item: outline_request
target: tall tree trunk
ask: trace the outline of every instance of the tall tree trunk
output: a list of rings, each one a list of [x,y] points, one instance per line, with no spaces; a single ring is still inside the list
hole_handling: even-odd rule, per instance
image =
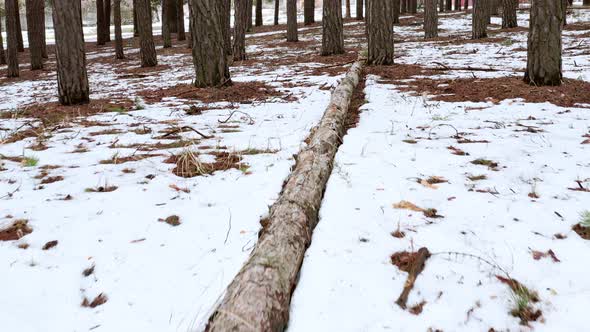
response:
[[[425,39],[428,39],[438,37],[438,19],[437,4],[436,0],[425,0],[424,5],[424,21]]]
[[[111,0],[104,0],[104,17],[105,21],[104,34],[104,39],[107,43],[111,41],[110,33],[111,19]]]
[[[395,24],[399,24],[400,22],[399,18],[400,14],[400,0],[392,0],[393,19],[393,23]]]
[[[252,25],[253,16],[252,11],[253,13],[253,0],[248,0],[248,7],[247,14],[248,12],[247,25],[247,31],[252,31],[253,23]]]
[[[445,0],[438,0],[439,4],[439,10],[440,12],[444,12],[445,10]]]
[[[562,0],[563,16],[563,20],[562,25],[565,26],[567,25],[567,14],[568,0]]]
[[[234,61],[241,61],[246,59],[245,42],[245,34],[247,29],[248,9],[248,0],[234,0],[234,26],[233,33],[234,31],[233,40],[233,57]]]
[[[358,20],[364,20],[363,9],[364,5],[363,4],[363,0],[356,0],[356,17],[354,17]],[[400,0],[396,0],[398,1]]]
[[[448,11],[452,11],[452,0],[445,0],[445,10]]]
[[[468,11],[469,7],[469,0],[463,0],[465,1],[464,4],[464,10],[467,11]]]
[[[527,83],[538,86],[545,85],[556,86],[561,84],[562,76],[562,42],[561,38],[562,28],[562,21],[565,15],[564,13],[565,9],[562,1],[548,0],[532,0],[530,12],[530,23],[528,37],[527,68],[524,79]]]
[[[2,15],[0,15],[0,65],[2,65],[6,64],[6,56],[3,44],[2,31]]]
[[[45,59],[49,58],[48,57],[46,43],[47,45],[46,38],[46,27],[45,18],[46,20],[45,11],[45,1],[41,1],[42,9],[40,14],[41,16],[41,22],[42,26],[41,31],[42,37],[41,35],[42,47],[42,57]]]
[[[222,31],[224,43],[224,48],[227,56],[231,56],[233,51],[232,52],[231,35],[231,29],[230,25],[231,17],[231,0],[221,0],[221,14],[220,18],[222,26]]]
[[[486,38],[487,36],[488,5],[487,2],[489,0],[475,0],[473,12],[472,23],[472,39],[477,39]]]
[[[407,0],[399,0],[400,2],[400,13],[403,14],[407,13],[408,10],[407,5]],[[367,0],[367,4],[370,1],[372,0]],[[367,15],[368,17],[368,12]]]
[[[304,25],[309,25],[315,23],[315,0],[304,0]]]
[[[274,15],[274,25],[278,25],[279,23],[279,12],[280,6],[279,8],[280,2],[280,0],[275,0]]]
[[[171,40],[171,36],[169,18],[168,14],[169,6],[169,2],[175,0],[162,0],[162,17],[161,28],[163,40],[163,47],[166,48],[170,48],[172,45]]]
[[[84,104],[89,102],[89,87],[86,66],[86,60],[84,40],[82,27],[81,8],[81,2],[78,0],[53,0],[53,20],[56,44],[55,47],[57,63],[57,75],[59,99],[60,103],[64,105]]]
[[[323,13],[322,24],[323,28],[322,41],[321,55],[324,56],[336,54],[344,54],[344,44],[343,25],[341,0],[323,0]]]
[[[173,33],[178,33],[178,7],[176,2],[174,1],[168,1],[167,4],[168,8],[167,9],[168,18],[170,27],[170,32]]]
[[[43,69],[42,42],[42,30],[43,26],[42,22],[43,0],[26,0],[26,9],[27,31],[29,46],[29,50],[31,62],[31,70]]]
[[[485,6],[486,22],[488,25],[491,24],[492,8],[492,4],[493,0],[485,0]],[[475,0],[478,1],[483,1],[481,0]]]
[[[18,4],[17,0],[6,0],[5,3],[6,19],[7,41],[7,62],[8,66],[7,73],[7,77],[19,77],[18,51],[18,32],[17,15],[18,13],[17,8]]]
[[[393,24],[393,20],[390,0],[368,0],[367,21],[368,51],[367,65],[390,65],[394,63],[394,47]]]
[[[105,19],[104,4],[103,0],[96,0],[96,17],[97,15],[96,24],[97,45],[103,45],[106,43],[104,30],[105,28]]]
[[[132,0],[133,10],[133,27],[134,37],[138,37],[139,35],[138,23],[137,10],[137,0]]]
[[[121,0],[114,0],[113,7],[113,15],[115,35],[115,55],[116,59],[123,59],[125,58],[124,54],[123,45],[122,33],[121,22]]]
[[[518,0],[503,0],[502,21],[502,29],[509,28],[513,28],[518,26],[517,19],[517,14]]]
[[[194,83],[196,87],[216,87],[231,84],[230,76],[223,39],[221,19],[221,6],[219,0],[190,0],[192,5],[191,36],[193,43],[192,53],[195,70],[195,79]],[[244,0],[237,0],[242,1],[247,2]]]
[[[153,38],[150,0],[136,0],[137,8],[138,27],[140,39],[140,49],[141,67],[149,67],[157,65],[157,57]]]
[[[586,6],[590,6],[590,0],[583,0],[583,5]]]
[[[193,27],[194,25],[192,21],[194,16],[192,8],[192,4],[191,0],[188,0],[187,3],[188,3],[189,15],[189,30],[190,38],[187,38],[187,48],[192,49],[193,41]],[[231,40],[229,45],[224,45],[224,48],[228,48],[231,49]],[[224,37],[227,43],[227,36]],[[226,1],[230,1],[232,0],[228,0]],[[226,52],[230,52],[228,51],[226,50]],[[229,23],[229,18],[228,21]]]
[[[19,5],[18,0],[17,0],[16,7],[16,12],[17,32],[17,46],[18,52],[24,52],[24,46],[22,34],[22,29],[20,17],[20,9]]]
[[[417,12],[417,0],[409,0],[409,13],[412,14],[416,14]],[[392,5],[388,3],[388,6]]]
[[[351,12],[351,5],[350,0],[345,0],[345,16],[348,20],[349,19],[352,17]]]
[[[297,0],[286,0],[287,12],[287,42],[294,42],[298,41],[297,13]]]
[[[454,10],[456,11],[460,11],[461,9],[461,0],[455,0],[454,5]]]
[[[177,40],[180,41],[184,41],[186,38],[185,31],[185,27],[184,6],[184,1],[182,0],[174,0],[177,6]],[[221,1],[225,1],[227,0],[223,0]]]
[[[261,3],[264,1],[260,0],[256,0],[256,7],[255,22],[255,26],[262,26],[263,24],[262,8],[263,4]]]

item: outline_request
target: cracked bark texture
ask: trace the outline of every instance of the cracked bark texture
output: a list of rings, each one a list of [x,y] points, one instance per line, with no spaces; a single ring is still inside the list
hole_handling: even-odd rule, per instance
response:
[[[17,0],[6,0],[5,3],[6,20],[7,40],[7,50],[6,54],[8,67],[7,70],[7,77],[18,77],[20,73],[19,74],[18,53],[18,34],[17,13],[18,15],[17,7],[18,5]]]
[[[113,16],[115,32],[115,55],[117,59],[123,59],[125,58],[124,54],[123,45],[122,33],[121,22],[121,5],[120,7],[121,0],[114,0],[113,5]]]
[[[315,0],[304,0],[304,25],[309,25],[315,23]]]
[[[342,8],[340,4],[340,0],[323,0],[323,13],[322,24],[323,28],[322,41],[321,55],[324,56],[344,53],[344,38],[343,29]]]
[[[85,47],[82,26],[81,11],[81,4],[79,0],[53,0],[53,20],[56,44],[55,49],[57,64],[57,77],[59,100],[62,105],[84,104],[89,102],[89,87],[86,66],[86,62]]]
[[[437,4],[436,0],[424,0],[424,23],[425,39],[428,39],[438,37],[438,19]]]
[[[502,21],[502,29],[509,28],[513,28],[518,26],[517,20],[517,16],[518,0],[503,0]]]
[[[331,174],[335,155],[345,133],[346,120],[352,94],[359,81],[363,65],[361,61],[356,61],[334,92],[330,102],[319,124],[310,136],[310,142],[299,154],[293,171],[286,181],[278,200],[271,206],[268,219],[260,221],[263,227],[260,232],[258,241],[248,260],[228,287],[221,302],[209,319],[205,331],[282,331],[288,326],[290,298],[295,288],[306,249],[310,245],[313,230],[318,222],[318,213],[327,182]]]
[[[367,63],[370,65],[390,65],[394,63],[394,47],[393,24],[393,15],[391,7],[392,5],[390,0],[369,0],[367,14],[367,29],[368,51]]]
[[[555,86],[561,84],[562,76],[562,42],[561,37],[563,20],[565,8],[562,1],[558,0],[532,0],[530,14],[530,23],[528,37],[527,68],[524,79],[528,84],[541,86],[546,85]]]
[[[298,41],[297,13],[297,0],[286,0],[287,12],[287,42],[294,42]]]
[[[194,85],[197,87],[218,87],[231,84],[231,82],[222,30],[221,17],[222,6],[220,1],[216,0],[190,0],[191,4],[191,30],[193,63],[195,70],[195,78]]]
[[[475,0],[472,19],[472,39],[479,39],[487,37],[487,28],[488,12],[488,8],[487,0]]]
[[[26,0],[26,10],[27,32],[29,44],[29,49],[31,65],[31,70],[43,69],[43,30],[44,26],[42,22],[43,18],[42,14],[44,9],[43,2],[45,0]]]
[[[245,36],[247,28],[247,21],[248,17],[247,13],[248,9],[248,0],[234,0],[234,26],[233,33],[234,31],[233,40],[233,61],[239,61],[246,60],[245,41]]]
[[[152,27],[150,0],[135,0],[137,5],[136,8],[137,12],[138,26],[140,41],[140,49],[141,67],[149,67],[157,65],[157,57],[153,38]],[[169,22],[170,26],[172,23],[170,20]],[[171,26],[169,30],[173,30]],[[170,9],[169,5],[168,9]]]

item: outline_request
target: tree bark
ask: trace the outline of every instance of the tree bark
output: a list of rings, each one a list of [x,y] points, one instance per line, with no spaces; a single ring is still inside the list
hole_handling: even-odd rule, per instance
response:
[[[157,65],[157,57],[153,38],[150,0],[136,0],[137,8],[138,27],[140,39],[140,49],[141,67],[149,67]]]
[[[231,37],[231,29],[230,25],[231,19],[231,0],[221,0],[221,18],[222,30],[224,45],[225,52],[227,56],[231,56],[233,52],[232,48]]]
[[[279,23],[279,9],[280,0],[275,0],[274,15],[274,25],[278,25]]]
[[[168,1],[167,6],[168,6],[167,11],[168,18],[170,27],[170,32],[173,33],[178,33],[178,7],[176,2],[174,1]],[[151,7],[151,2],[150,4],[150,9]]]
[[[3,44],[2,31],[2,15],[0,15],[0,65],[2,65],[6,64],[6,56]]]
[[[563,20],[562,25],[565,26],[567,25],[567,14],[568,0],[562,0],[563,16]]]
[[[452,11],[452,0],[445,0],[445,10],[448,11]]]
[[[256,0],[256,4],[255,21],[255,26],[261,26],[263,25],[262,6],[262,0]]]
[[[343,25],[341,0],[323,0],[323,13],[322,24],[323,28],[322,41],[321,55],[324,56],[344,53],[344,44]]]
[[[308,145],[298,155],[295,168],[286,181],[278,200],[270,207],[269,216],[262,223],[263,227],[259,233],[258,241],[248,260],[228,287],[221,302],[209,319],[205,332],[227,331],[262,331],[275,332],[284,331],[288,322],[291,297],[297,282],[305,251],[310,244],[313,231],[318,221],[318,213],[326,185],[332,171],[335,155],[345,133],[347,115],[352,95],[359,82],[362,69],[362,62],[358,60],[352,67],[334,92],[330,102],[317,128],[311,136]]]
[[[113,7],[113,14],[115,34],[115,55],[116,59],[123,59],[125,58],[124,54],[123,45],[122,33],[121,22],[121,5],[120,7],[121,0],[114,0]]]
[[[132,0],[133,10],[133,24],[134,28],[133,29],[134,33],[134,37],[138,37],[139,35],[138,23],[137,12],[137,0]]]
[[[417,12],[417,0],[409,0],[409,10],[408,10],[410,14],[416,14]],[[388,2],[388,6],[391,6],[390,2],[389,4]]]
[[[17,0],[16,7],[16,13],[17,29],[18,27],[17,34],[17,40],[18,52],[24,52],[24,46],[22,34],[22,29],[20,17],[20,9],[19,5],[18,0]]]
[[[184,7],[184,1],[182,0],[174,0],[176,5],[177,5],[177,40],[179,41],[183,41],[186,39],[185,28]],[[223,0],[221,1],[225,1],[227,0]]]
[[[345,17],[348,19],[352,18],[351,13],[351,5],[350,0],[345,0]]]
[[[111,19],[111,0],[104,0],[104,12],[105,26],[103,32],[104,30],[104,39],[107,43],[111,41],[110,33]]]
[[[192,8],[192,4],[191,0],[188,0],[187,3],[188,3],[189,15],[189,30],[190,38],[187,38],[187,48],[192,49],[193,43],[193,27],[194,25],[192,21],[194,16]],[[227,49],[231,49],[231,40],[228,46],[227,42],[224,46],[226,48],[226,52],[232,52]],[[225,38],[223,39],[227,40],[227,38],[232,38],[227,36],[229,36],[229,31],[228,33],[227,31],[228,35],[223,37]],[[232,0],[227,0],[224,2],[227,6],[227,1],[231,1]],[[227,19],[229,23],[229,15],[226,19]]]
[[[473,12],[472,23],[472,39],[479,39],[487,37],[487,23],[488,15],[487,0],[475,0]]]
[[[425,0],[424,5],[424,21],[425,39],[428,39],[438,37],[438,19],[437,4],[436,0]]]
[[[239,61],[246,60],[245,41],[245,37],[247,26],[247,21],[248,17],[247,13],[248,9],[248,0],[234,0],[234,22],[233,49],[233,57],[234,61]]]
[[[513,28],[518,26],[517,19],[517,14],[518,0],[503,0],[502,21],[502,29],[509,28]]]
[[[440,12],[444,12],[445,10],[445,0],[438,0],[439,4],[439,10]]]
[[[400,14],[400,0],[392,0],[393,19],[393,23],[395,24],[399,24],[400,22],[399,18]]]
[[[81,8],[81,4],[79,0],[53,0],[53,20],[56,44],[55,48],[57,63],[57,75],[59,99],[60,103],[64,105],[84,104],[89,102],[89,88],[86,67],[86,60],[84,40],[82,27]]]
[[[527,83],[538,86],[545,85],[556,86],[561,84],[562,76],[562,42],[561,38],[562,28],[562,21],[564,17],[564,7],[563,2],[551,0],[532,0],[530,12],[530,23],[528,37],[527,68],[524,79]]]
[[[403,14],[407,13],[408,10],[407,5],[407,0],[399,0],[400,2],[400,13]],[[370,1],[372,0],[367,0],[367,4]],[[367,15],[368,17],[368,12]]]
[[[358,20],[364,20],[363,10],[364,4],[363,5],[363,0],[356,0],[356,17],[354,17]],[[400,0],[396,0],[398,1]]]
[[[192,5],[191,36],[193,40],[193,45],[192,52],[195,71],[195,79],[194,83],[196,87],[218,87],[231,84],[229,69],[227,62],[226,52],[223,38],[221,18],[223,8],[219,0],[190,0]],[[245,0],[237,0],[239,1],[248,2]]]
[[[390,0],[368,0],[367,21],[368,51],[367,65],[392,65],[394,62],[394,47],[393,24],[393,15]]]
[[[253,15],[252,16],[253,8],[253,0],[248,0],[248,5],[247,16],[248,14],[247,21],[247,31],[252,31],[253,23],[252,25]]]
[[[163,46],[165,48],[169,48],[172,46],[169,20],[168,11],[169,6],[169,2],[175,0],[162,0],[162,20],[161,24],[162,28]]]
[[[30,59],[31,61],[31,70],[43,69],[42,42],[42,31],[43,25],[41,21],[43,19],[42,15],[43,7],[43,0],[26,0],[27,35],[28,35]]]
[[[590,0],[583,0],[583,5],[586,6],[590,6]]]
[[[467,11],[468,11],[469,7],[469,1],[471,0],[463,0],[465,1],[464,4],[464,10]]]
[[[315,0],[304,0],[304,25],[309,25],[315,23]]]
[[[17,0],[6,0],[5,3],[6,19],[7,41],[7,62],[8,66],[7,71],[7,77],[19,77],[18,50],[18,39],[17,8],[18,4]]]
[[[297,42],[298,40],[297,14],[297,0],[286,0],[287,12],[287,42]]]
[[[461,0],[455,0],[454,5],[454,10],[456,11],[460,11],[461,9]]]
[[[96,27],[97,45],[105,45],[106,42],[104,37],[105,35],[104,31],[105,27],[104,3],[103,0],[96,0]]]
[[[46,43],[47,45],[46,38],[46,28],[45,17],[46,19],[45,12],[45,1],[41,1],[41,3],[42,9],[40,15],[41,15],[41,19],[42,29],[41,27],[42,34],[41,38],[42,44],[42,57],[45,59],[49,58],[48,57]]]

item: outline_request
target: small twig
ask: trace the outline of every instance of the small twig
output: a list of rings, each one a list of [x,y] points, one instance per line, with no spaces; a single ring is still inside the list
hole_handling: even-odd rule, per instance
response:
[[[7,198],[11,198],[15,192],[19,191],[19,190],[21,186],[19,185],[16,189],[11,192],[9,192],[5,195],[1,197],[0,198],[1,199]]]
[[[460,134],[459,132],[453,125],[449,124],[439,124],[433,127],[429,130],[429,139],[431,138],[431,134],[432,130],[433,130],[438,127],[444,126],[448,126],[452,128],[456,131],[456,135],[452,138],[460,138]]]
[[[231,226],[232,228],[231,224],[232,218],[231,210],[229,210],[229,217],[228,224],[228,228],[224,242],[224,244],[226,244],[229,236],[230,230],[231,232]]]
[[[188,130],[192,131],[196,133],[202,137],[206,139],[209,139],[215,137],[213,136],[209,136],[205,134],[204,134],[197,130],[191,127],[187,126],[183,126],[175,129],[161,136],[161,138],[164,138],[174,134]]]
[[[236,110],[235,110],[230,113],[230,115],[224,120],[218,120],[219,123],[227,123],[232,117],[235,113],[240,113],[248,117],[249,119],[249,120],[248,124],[252,125],[255,123],[252,117],[248,114],[244,112]]]

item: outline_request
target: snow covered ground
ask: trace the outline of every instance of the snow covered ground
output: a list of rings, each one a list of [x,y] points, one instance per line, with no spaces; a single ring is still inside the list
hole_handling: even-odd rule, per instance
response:
[[[561,107],[548,103],[529,103],[519,100],[476,102],[445,102],[401,91],[395,83],[370,74],[365,89],[367,103],[363,106],[359,126],[349,131],[336,157],[335,169],[329,181],[312,244],[306,254],[299,283],[293,296],[289,331],[516,331],[533,329],[537,331],[588,331],[585,309],[590,295],[589,266],[584,263],[590,256],[590,243],[571,230],[579,220],[579,214],[590,207],[590,193],[567,189],[578,187],[576,180],[590,188],[590,145],[580,144],[590,132],[590,115],[588,107]],[[526,46],[526,32],[498,34],[509,35],[513,42],[502,45],[495,43],[446,44],[439,42],[398,43],[398,63],[454,67],[494,67],[498,72],[449,71],[439,77],[453,78],[506,76],[526,66],[526,52],[513,50]],[[390,256],[397,252],[413,252],[426,246],[432,254],[409,297],[408,306],[421,313],[415,314],[400,308],[395,302],[406,282],[407,274],[392,264]],[[518,298],[497,276],[514,278],[539,296],[540,301],[529,305],[542,311],[542,316],[528,328],[510,314]],[[564,76],[590,81],[590,58],[586,51],[566,49],[589,40],[576,38],[581,31],[565,31],[564,36]],[[441,36],[469,37],[469,17],[441,18],[440,25],[446,30]],[[411,27],[396,27],[396,39],[417,38],[421,32]],[[435,209],[442,218],[429,218],[422,212],[402,208],[404,200],[424,209]],[[568,21],[589,21],[590,11],[580,11]],[[524,13],[519,15],[519,24],[526,26],[528,20]],[[477,159],[490,161],[499,165],[477,165]],[[445,182],[432,185],[427,181],[430,177]],[[465,155],[454,154],[450,147],[463,151]],[[462,143],[461,138],[482,143]]]

